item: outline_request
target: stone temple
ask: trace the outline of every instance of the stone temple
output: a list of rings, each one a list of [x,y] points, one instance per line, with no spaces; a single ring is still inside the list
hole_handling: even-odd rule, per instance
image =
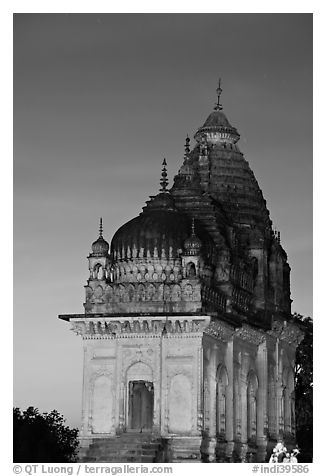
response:
[[[102,221],[99,235],[88,258],[89,270],[83,314],[60,315],[83,340],[84,354],[80,459],[84,461],[187,462],[227,462],[265,461],[276,442],[282,439],[289,449],[295,445],[294,367],[296,348],[303,335],[291,317],[290,267],[278,233],[274,231],[262,192],[249,165],[237,145],[240,135],[224,114],[220,101],[221,89],[219,84],[217,103],[205,122],[194,135],[195,143],[193,149],[187,136],[183,162],[172,187],[168,188],[166,165],[164,160],[159,193],[148,200],[139,215],[122,226],[114,235],[110,244],[103,238]]]

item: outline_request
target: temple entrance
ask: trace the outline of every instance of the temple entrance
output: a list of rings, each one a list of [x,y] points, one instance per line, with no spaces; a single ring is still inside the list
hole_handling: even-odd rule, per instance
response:
[[[140,432],[145,431],[149,431],[152,429],[153,421],[154,392],[153,383],[151,382],[140,380],[129,382],[129,409],[128,428],[131,430],[137,430]]]

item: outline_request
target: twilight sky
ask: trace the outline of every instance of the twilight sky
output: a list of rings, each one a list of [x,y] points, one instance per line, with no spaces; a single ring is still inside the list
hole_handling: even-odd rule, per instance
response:
[[[105,238],[109,241],[119,226],[140,213],[148,196],[158,192],[162,158],[167,158],[170,183],[182,163],[184,141],[187,133],[192,136],[213,109],[218,78],[222,77],[224,113],[241,134],[239,145],[257,178],[292,268],[291,274],[293,311],[312,316],[312,14],[14,14],[14,404],[23,408],[32,404],[44,412],[56,408],[66,416],[68,424],[78,427],[80,419],[82,374],[82,341],[69,330],[70,325],[58,319],[57,314],[83,312],[84,288],[88,274],[86,259],[92,242],[97,238],[99,216],[103,217]]]

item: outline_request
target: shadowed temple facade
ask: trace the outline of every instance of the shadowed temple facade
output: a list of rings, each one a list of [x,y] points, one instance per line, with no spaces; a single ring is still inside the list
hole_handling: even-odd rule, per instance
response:
[[[83,314],[60,315],[83,340],[84,353],[81,442],[80,458],[84,461],[130,461],[211,462],[264,461],[277,441],[282,439],[289,449],[295,445],[294,367],[296,348],[303,335],[291,317],[290,267],[278,233],[273,230],[265,200],[253,173],[238,147],[239,133],[229,122],[220,103],[221,88],[219,84],[217,103],[202,127],[197,130],[193,148],[187,136],[183,162],[171,188],[168,188],[166,163],[164,159],[159,193],[148,200],[140,215],[123,225],[114,235],[110,244],[104,239],[101,219],[99,235],[88,258],[89,270]]]

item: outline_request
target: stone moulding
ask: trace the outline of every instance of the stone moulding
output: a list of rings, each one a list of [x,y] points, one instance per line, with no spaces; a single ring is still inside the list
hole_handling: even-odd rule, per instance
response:
[[[153,316],[149,317],[136,318],[124,317],[120,317],[115,320],[114,318],[70,318],[71,330],[84,339],[108,339],[132,337],[136,337],[145,335],[149,337],[160,337],[164,330],[164,335],[168,338],[175,337],[201,335],[208,324],[210,320],[210,316],[184,316],[172,317]]]

